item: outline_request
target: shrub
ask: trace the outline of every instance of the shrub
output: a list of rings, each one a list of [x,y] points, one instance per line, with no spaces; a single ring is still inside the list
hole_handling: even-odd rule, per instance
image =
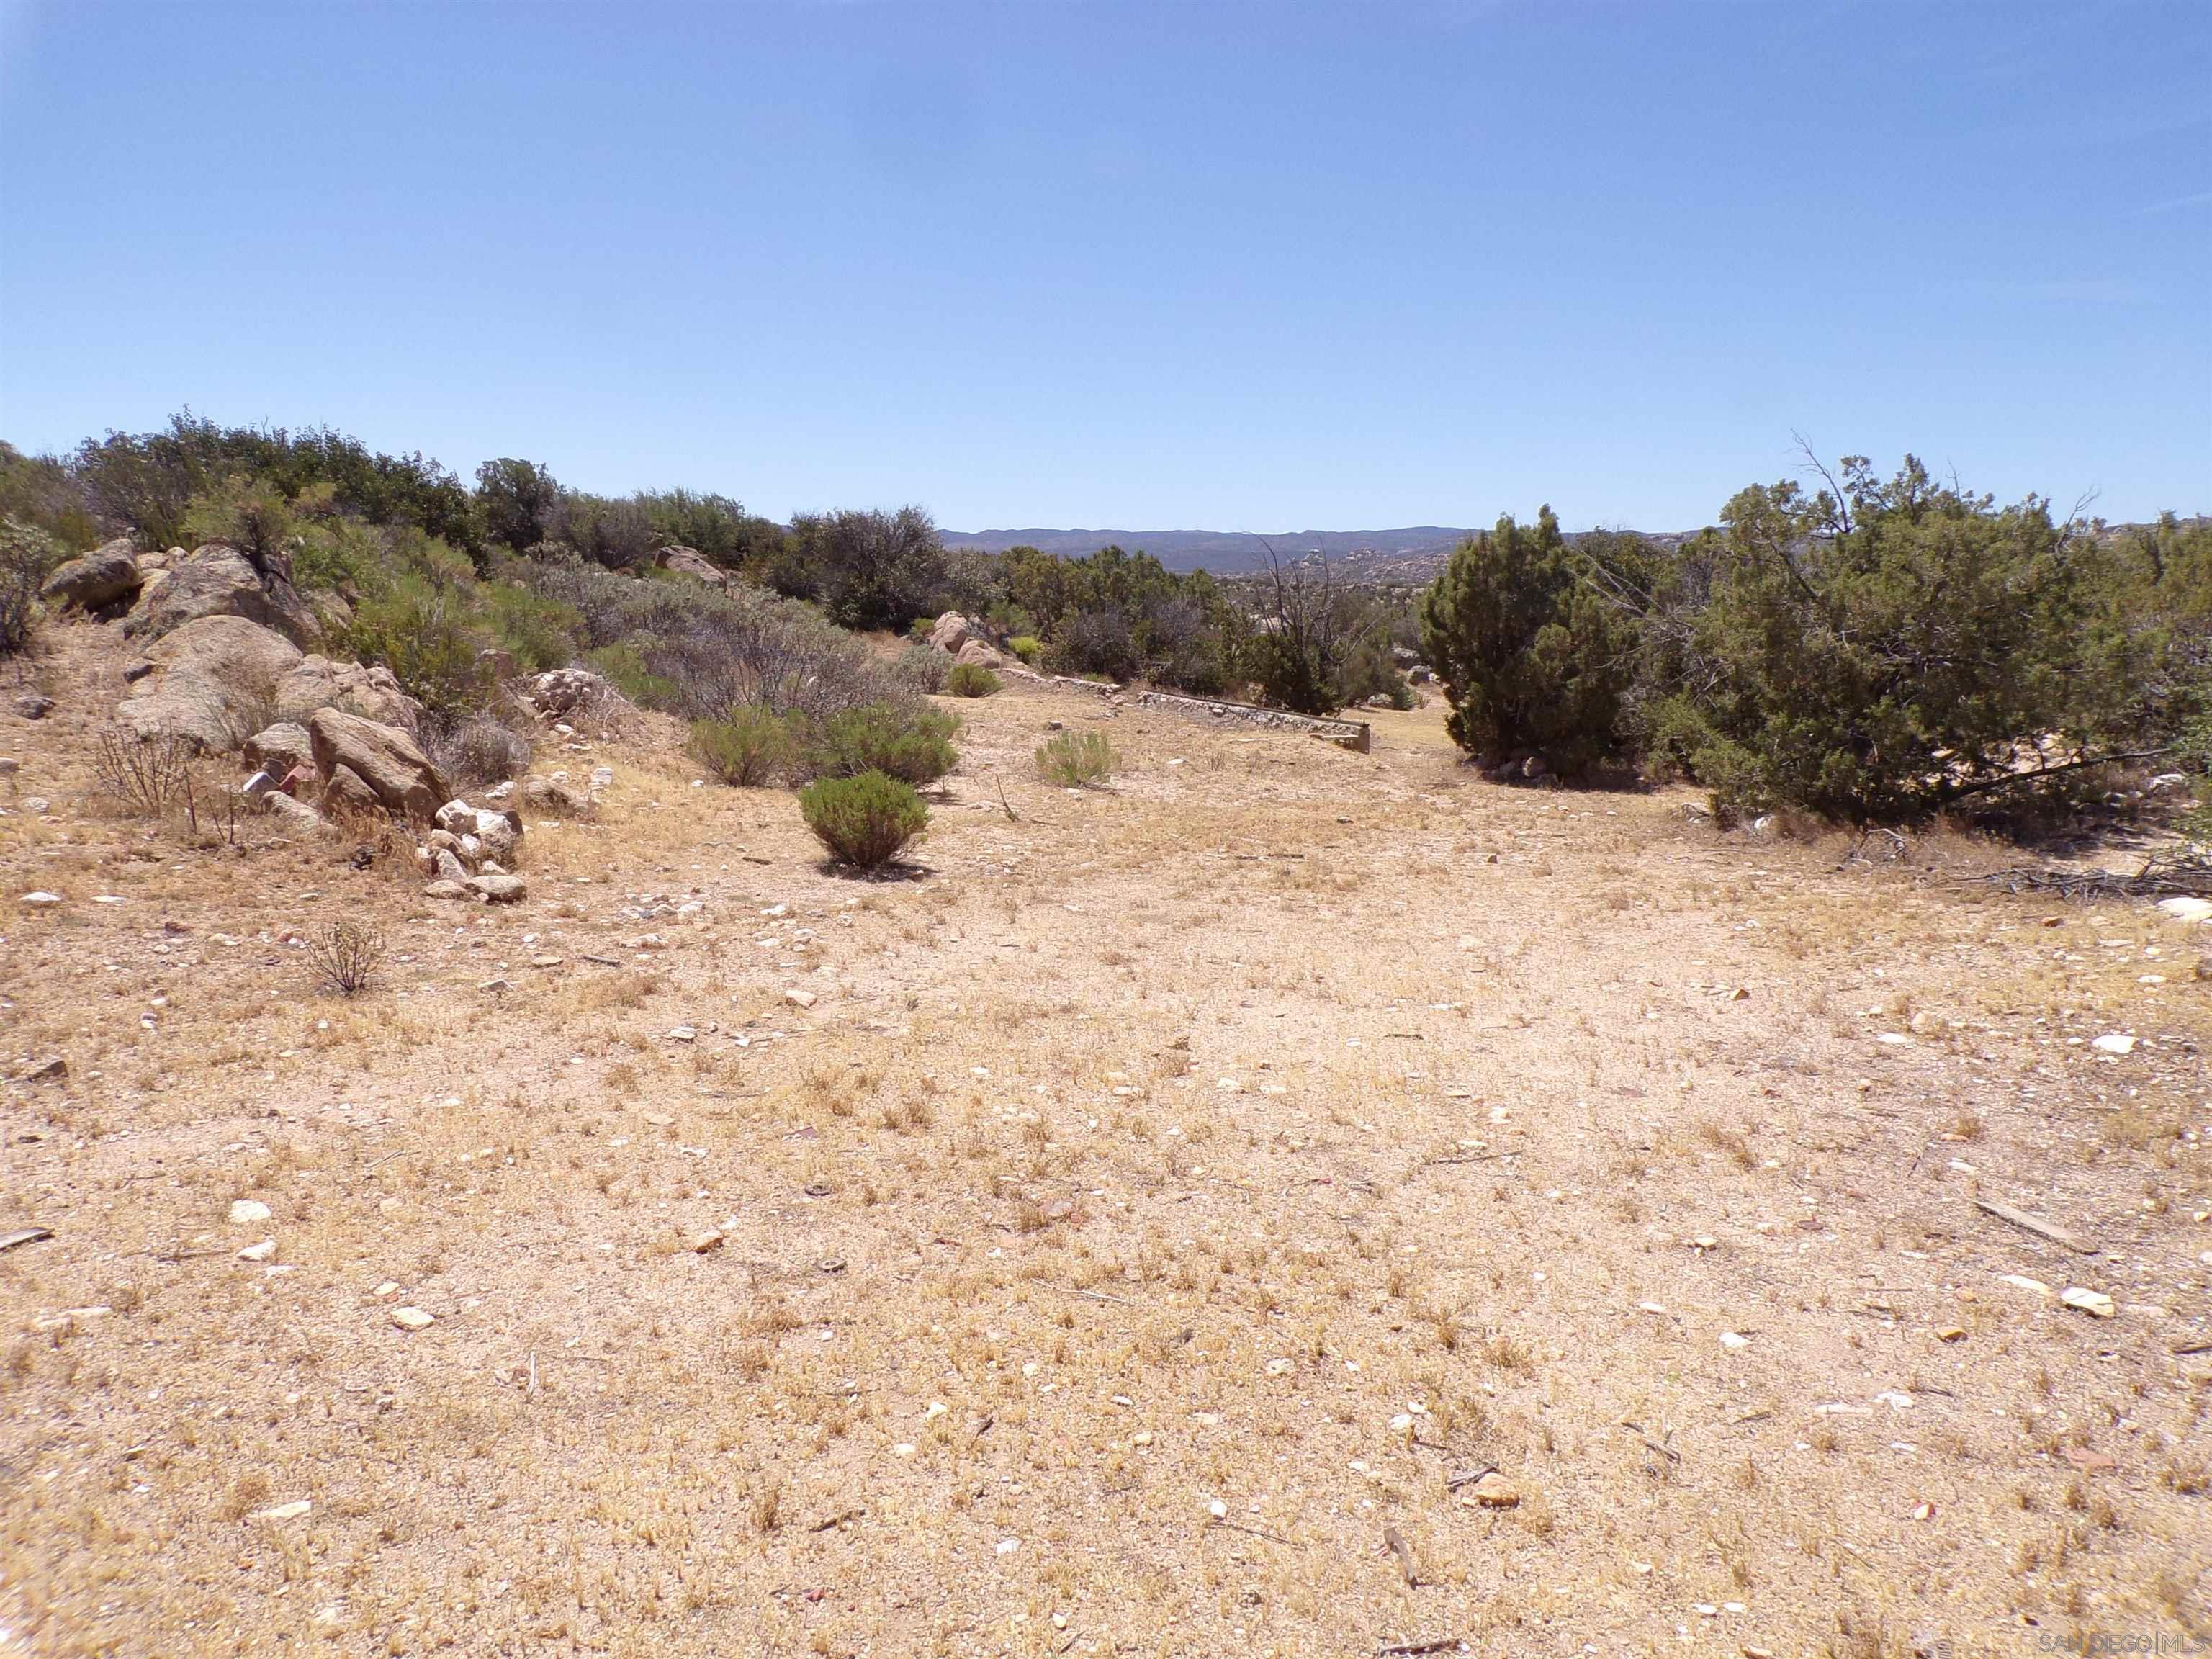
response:
[[[925,646],[908,645],[887,665],[888,676],[896,686],[915,696],[936,694],[944,690],[952,661],[943,653]]]
[[[1057,734],[1035,751],[1035,760],[1041,775],[1050,781],[1067,787],[1091,787],[1103,784],[1121,765],[1121,759],[1103,733],[1094,730],[1079,732],[1066,732]]]
[[[489,538],[520,554],[545,540],[551,532],[559,507],[562,490],[549,470],[541,465],[510,457],[485,462],[477,468],[475,503]]]
[[[799,794],[801,810],[810,830],[836,858],[865,871],[875,871],[890,861],[927,830],[927,811],[909,784],[872,769],[850,777],[823,778],[807,786]]]
[[[627,699],[645,708],[679,710],[686,702],[684,686],[675,678],[653,673],[647,665],[645,652],[649,641],[627,640],[586,653],[585,664],[605,678]]]
[[[1034,665],[1042,655],[1044,648],[1042,641],[1033,635],[1021,634],[1012,636],[1008,642],[1008,647],[1024,665]]]
[[[1615,745],[1622,696],[1627,686],[1629,634],[1606,599],[1582,577],[1547,506],[1532,528],[1502,517],[1492,532],[1464,540],[1419,604],[1423,647],[1452,705],[1446,727],[1457,744],[1486,765],[1534,753],[1554,771],[1569,775],[1584,769]]]
[[[369,987],[387,951],[384,935],[373,923],[352,919],[342,919],[317,927],[307,937],[308,963],[319,981],[333,993],[349,997]]]
[[[229,543],[248,555],[258,568],[283,554],[285,545],[298,528],[298,520],[287,497],[267,479],[240,472],[231,474],[188,502],[181,520],[186,540],[195,544],[216,542]]]
[[[0,521],[0,657],[20,651],[27,642],[35,623],[40,591],[55,562],[58,550],[45,533],[12,520]]]
[[[2009,507],[1936,483],[1910,456],[1893,479],[1879,480],[1863,458],[1846,458],[1840,484],[1809,495],[1792,481],[1741,491],[1703,552],[1711,559],[1710,597],[1678,644],[1679,680],[1654,708],[1654,727],[1730,817],[1782,805],[1858,823],[1911,820],[1966,799],[2038,781],[2018,769],[2023,742],[2057,733],[2069,753],[2091,762],[2119,716],[2120,688],[2142,684],[2143,638],[2117,624],[2105,599],[2111,563],[2089,526],[2056,523],[2039,497]]]
[[[951,667],[945,683],[945,690],[949,695],[966,698],[982,698],[1002,690],[1002,683],[997,675],[980,663],[960,663]]]
[[[185,739],[164,737],[142,739],[133,732],[112,727],[99,732],[92,756],[94,777],[100,792],[124,811],[137,816],[160,817],[187,792],[194,745]]]
[[[958,757],[950,740],[960,724],[956,715],[921,704],[884,700],[837,710],[811,722],[805,750],[805,769],[814,777],[851,777],[873,770],[913,784],[930,782],[951,770]]]
[[[520,672],[534,673],[568,665],[576,655],[575,635],[581,621],[573,606],[541,597],[526,586],[506,580],[486,582],[482,592],[486,623],[499,647],[512,654]]]
[[[811,607],[743,586],[719,591],[697,583],[642,582],[571,560],[530,563],[523,574],[534,592],[573,608],[588,661],[623,685],[634,701],[691,720],[718,717],[735,708],[757,703],[812,717],[896,694],[893,676],[872,659],[865,645],[830,623]],[[598,654],[611,646],[627,653],[617,666]]]
[[[787,774],[799,760],[803,741],[800,719],[757,704],[732,709],[726,717],[695,721],[690,729],[689,751],[724,784],[734,787],[758,787],[772,783]]]
[[[896,628],[898,619],[941,611],[951,596],[951,575],[945,551],[934,525],[922,510],[909,506],[894,513],[848,511],[799,516],[793,520],[793,535],[809,586],[818,593],[833,620],[852,628]]]
[[[418,736],[428,757],[447,783],[457,789],[517,779],[526,774],[532,757],[532,744],[522,732],[489,714],[475,714],[453,720],[431,720]]]

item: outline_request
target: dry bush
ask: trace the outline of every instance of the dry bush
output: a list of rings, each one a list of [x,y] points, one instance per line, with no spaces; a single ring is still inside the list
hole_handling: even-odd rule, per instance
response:
[[[160,817],[184,796],[189,786],[193,746],[185,739],[164,737],[142,739],[129,731],[112,727],[99,733],[92,758],[95,778],[101,793],[127,811],[137,816]]]
[[[1103,784],[1121,765],[1121,758],[1103,732],[1088,731],[1080,732],[1065,732],[1056,735],[1036,750],[1035,758],[1040,775],[1047,780],[1067,787],[1092,787]]]
[[[461,789],[517,779],[527,773],[533,752],[530,738],[520,731],[489,713],[471,714],[449,724],[426,722],[421,737],[427,756],[450,785]]]
[[[356,994],[371,983],[387,949],[385,935],[373,923],[350,919],[343,919],[322,925],[311,934],[307,945],[308,960],[319,980],[331,991],[347,997]]]

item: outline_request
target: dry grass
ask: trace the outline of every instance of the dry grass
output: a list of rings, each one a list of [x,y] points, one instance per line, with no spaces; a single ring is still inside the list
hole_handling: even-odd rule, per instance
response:
[[[2182,944],[2134,911],[2064,912],[1683,828],[1673,799],[1491,789],[1449,769],[1437,709],[1376,715],[1372,757],[1016,687],[974,707],[923,879],[854,890],[823,874],[788,794],[703,789],[665,733],[542,743],[538,765],[617,775],[595,823],[530,821],[518,908],[441,906],[352,842],[192,848],[92,810],[82,725],[120,694],[98,629],[59,629],[55,717],[0,732],[53,814],[0,817],[0,872],[70,902],[0,924],[4,1060],[64,1056],[66,1079],[8,1085],[0,1229],[39,1221],[57,1237],[3,1255],[1,1621],[35,1653],[1315,1654],[1463,1632],[1477,1651],[1613,1650],[1874,1653],[2008,1643],[2023,1628],[2187,1634],[2203,1613],[2209,1357],[2177,1355],[2205,1326],[2205,991],[2161,966]],[[303,995],[306,941],[341,917],[384,932],[383,973],[348,1000]],[[1045,720],[1109,731],[1124,762],[1115,791],[1065,794],[1033,774]],[[1978,1190],[2099,1235],[2102,1255],[2077,1258],[1971,1209]],[[2094,1322],[2002,1279],[2107,1288],[2122,1315]],[[1521,1488],[1516,1509],[1486,1509],[1450,1480],[1493,1464]],[[2112,1029],[2142,1039],[2124,1059],[2089,1046]]]

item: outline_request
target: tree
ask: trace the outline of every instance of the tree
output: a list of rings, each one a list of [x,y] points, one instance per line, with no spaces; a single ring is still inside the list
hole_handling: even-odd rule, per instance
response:
[[[1703,545],[1712,561],[1711,597],[1682,652],[1682,679],[1660,707],[1656,728],[1728,811],[1788,805],[1857,823],[1911,820],[1961,799],[2036,783],[2105,760],[2142,673],[2143,635],[2112,624],[2111,558],[2078,514],[2060,524],[2039,496],[2008,507],[1936,482],[1910,455],[1893,478],[1879,479],[1865,458],[1850,457],[1814,492],[1790,480],[1740,491],[1724,510],[1720,534]]]
[[[547,540],[552,533],[561,504],[562,490],[547,466],[513,458],[502,458],[481,464],[477,472],[476,501],[489,539],[520,554]]]
[[[1628,684],[1630,634],[1570,550],[1547,505],[1532,527],[1502,516],[1492,531],[1462,541],[1419,605],[1424,651],[1443,684],[1452,708],[1446,727],[1455,742],[1485,765],[1534,756],[1563,775],[1582,772],[1615,747],[1622,696]]]
[[[1270,544],[1263,543],[1268,559],[1267,589],[1273,613],[1263,620],[1249,646],[1253,675],[1267,700],[1295,712],[1310,714],[1332,714],[1343,706],[1345,672],[1376,626],[1352,592],[1340,586],[1326,556],[1316,554],[1285,565]]]
[[[946,597],[948,570],[945,550],[933,523],[921,508],[908,506],[893,513],[847,510],[794,519],[792,531],[805,562],[818,573],[819,594],[832,619],[848,628],[903,629],[914,618],[936,611]]]

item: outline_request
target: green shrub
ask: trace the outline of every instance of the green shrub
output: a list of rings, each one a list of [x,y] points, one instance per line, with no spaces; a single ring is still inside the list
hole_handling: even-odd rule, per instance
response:
[[[926,645],[931,638],[937,618],[931,616],[917,616],[911,621],[907,630],[907,637],[912,643]]]
[[[1456,744],[1486,766],[1535,754],[1554,772],[1572,775],[1601,758],[1615,745],[1623,693],[1627,690],[1629,634],[1605,599],[1584,580],[1547,505],[1533,528],[1501,517],[1493,532],[1464,540],[1419,603],[1423,648],[1452,706],[1446,727]]]
[[[787,775],[799,758],[803,745],[802,723],[797,716],[780,714],[762,704],[735,708],[726,717],[695,721],[690,728],[690,751],[722,782],[733,787],[762,787]]]
[[[2148,641],[2110,614],[2110,559],[2089,526],[2057,523],[2038,497],[2008,508],[1935,482],[1911,456],[1893,479],[1878,479],[1864,459],[1846,458],[1836,489],[1808,495],[1792,481],[1743,490],[1728,504],[1720,532],[1707,541],[1710,596],[1683,632],[1676,685],[1654,708],[1654,726],[1729,817],[1781,806],[1858,823],[1907,821],[1969,799],[1979,808],[2030,781],[2017,772],[2022,741],[2056,732],[2070,750],[2094,758],[2124,719],[2127,687],[2143,685]],[[2089,782],[2076,770],[2051,781],[2063,786]]]
[[[213,542],[228,543],[247,553],[258,563],[281,553],[299,526],[291,502],[265,478],[235,472],[189,501],[181,520],[186,542],[195,545]]]
[[[1022,634],[1011,636],[1007,647],[1024,665],[1034,665],[1044,652],[1043,641],[1033,635]]]
[[[945,688],[947,694],[965,698],[980,698],[990,696],[1002,690],[1002,682],[991,670],[979,663],[961,663],[954,665],[949,672]]]
[[[1079,732],[1066,731],[1054,736],[1034,752],[1039,774],[1048,781],[1067,787],[1091,787],[1103,784],[1121,765],[1121,759],[1103,733],[1094,730]]]
[[[573,606],[539,595],[525,586],[504,580],[485,583],[482,595],[487,624],[498,646],[512,654],[520,672],[533,673],[568,665],[574,659],[580,618]]]
[[[913,784],[930,782],[951,770],[958,757],[950,740],[960,724],[955,715],[922,704],[883,700],[835,711],[811,721],[805,747],[805,769],[813,777],[852,777],[873,770]]]
[[[626,640],[586,653],[585,664],[605,678],[625,697],[641,707],[665,709],[680,708],[684,704],[684,688],[676,679],[653,672],[646,660],[646,644],[639,641]]]
[[[0,520],[0,656],[20,651],[28,641],[36,619],[39,594],[46,579],[58,561],[58,549],[44,532],[12,520]]]
[[[809,830],[836,858],[865,871],[875,871],[890,861],[927,830],[927,812],[910,784],[870,769],[854,776],[822,778],[800,791],[800,806]]]

